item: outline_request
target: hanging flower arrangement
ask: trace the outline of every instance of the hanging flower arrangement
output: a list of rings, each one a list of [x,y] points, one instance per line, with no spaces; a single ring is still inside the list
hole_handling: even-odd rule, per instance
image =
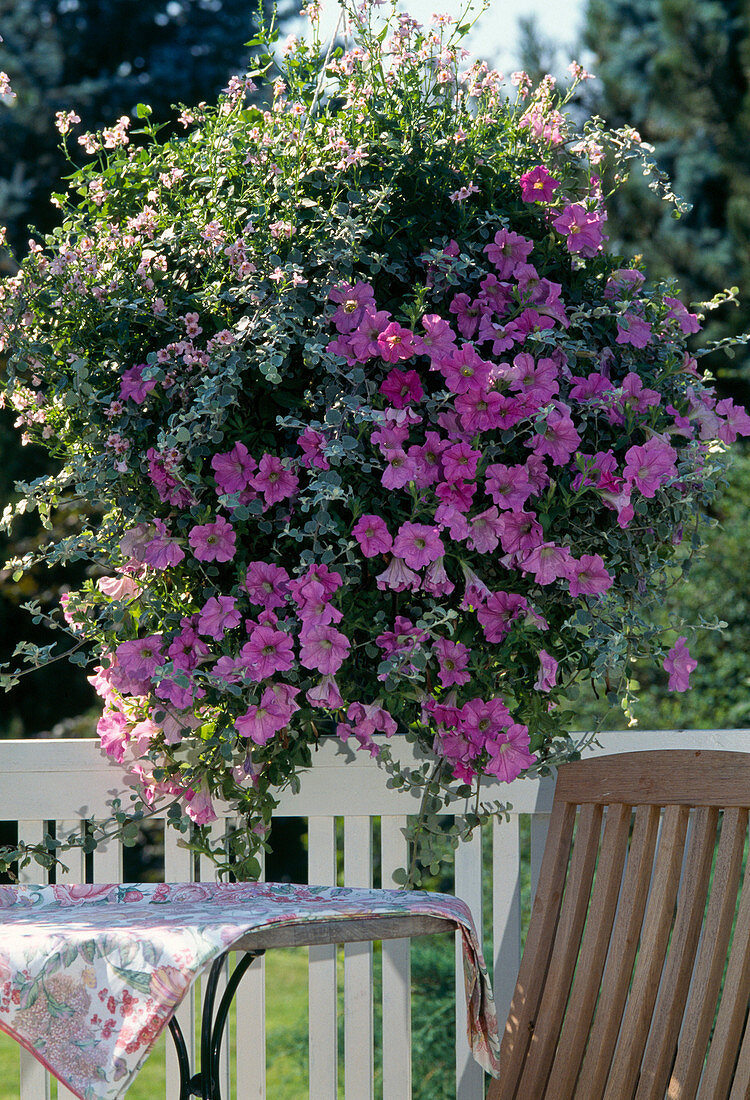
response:
[[[59,120],[67,147],[91,157],[56,198],[63,228],[33,246],[19,273],[1,287],[6,396],[28,440],[44,444],[61,462],[57,475],[25,487],[24,509],[35,505],[44,518],[74,495],[89,501],[97,520],[41,552],[50,563],[86,559],[91,578],[48,617],[70,636],[71,660],[88,665],[103,706],[98,732],[104,749],[140,786],[135,816],[165,805],[178,828],[210,823],[219,801],[234,806],[249,827],[213,853],[241,875],[252,874],[278,789],[297,780],[324,736],[382,757],[397,784],[424,787],[427,811],[476,791],[484,776],[507,781],[581,751],[565,727],[565,705],[582,679],[594,682],[612,702],[627,699],[628,663],[647,654],[665,663],[672,690],[685,691],[693,664],[683,635],[674,645],[650,623],[649,610],[684,565],[721,478],[725,445],[750,432],[750,418],[707,386],[686,343],[701,327],[670,285],[654,284],[607,251],[606,195],[646,153],[636,133],[571,121],[571,95],[588,74],[574,64],[568,92],[469,62],[461,42],[468,28],[442,15],[424,28],[404,14],[384,22],[368,5],[347,11],[347,44],[323,55],[313,7],[311,40],[291,39],[273,54],[273,29],[257,40],[258,70],[231,83],[215,107],[182,108],[179,132],[166,137],[145,106],[101,134],[75,135],[75,115]],[[420,743],[430,767],[410,773],[398,768],[395,734]],[[30,667],[49,655],[20,646]],[[652,184],[680,208],[662,177]]]

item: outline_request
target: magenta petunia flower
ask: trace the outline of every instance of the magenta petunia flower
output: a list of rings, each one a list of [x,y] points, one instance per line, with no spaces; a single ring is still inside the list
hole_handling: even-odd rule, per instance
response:
[[[361,516],[353,528],[352,533],[357,540],[363,555],[368,558],[374,557],[382,553],[387,553],[391,551],[393,542],[385,521],[379,516],[372,514],[366,514]]]
[[[485,247],[484,251],[487,255],[490,262],[496,267],[500,279],[508,279],[519,265],[524,263],[533,249],[534,245],[532,241],[512,231],[501,229],[495,235],[493,243]]]
[[[245,714],[236,719],[235,726],[239,735],[248,739],[261,746],[266,744],[278,732],[287,727],[292,713],[291,708],[283,703],[269,687],[264,691],[259,705],[251,704]]]
[[[534,686],[535,690],[546,693],[549,693],[556,684],[558,665],[558,661],[543,649],[539,651],[540,666],[538,676]]]
[[[501,518],[502,524],[500,539],[505,554],[530,550],[541,544],[543,540],[543,529],[536,519],[534,513],[523,511],[504,512]]]
[[[270,506],[292,496],[296,493],[299,484],[298,479],[290,470],[286,468],[279,457],[266,453],[259,460],[257,471],[251,479],[250,483],[257,491],[263,494],[266,505]]]
[[[387,589],[398,592],[410,588],[415,591],[419,588],[420,580],[418,574],[409,568],[402,559],[394,556],[386,568],[376,579],[377,587],[381,590]]]
[[[455,351],[456,337],[447,321],[436,314],[425,314],[422,319],[424,334],[421,339],[425,352],[430,358],[433,364],[438,360],[448,357]]]
[[[211,461],[218,491],[223,494],[231,494],[241,492],[247,488],[251,477],[257,468],[256,463],[243,443],[237,442],[229,452],[214,455]]]
[[[604,562],[599,554],[583,555],[580,559],[571,561],[569,587],[571,596],[578,596],[584,594],[597,594],[607,591],[614,583],[613,578],[604,566]]]
[[[572,561],[570,551],[565,547],[558,546],[551,542],[543,542],[532,549],[521,553],[518,559],[519,567],[522,571],[533,574],[537,583],[543,586],[549,585],[557,579],[568,577]]]
[[[300,633],[300,662],[305,668],[315,669],[325,675],[333,675],[338,671],[349,653],[352,644],[346,636],[331,626],[323,625],[316,625]]]
[[[410,482],[414,480],[417,472],[417,464],[415,458],[408,456],[402,449],[395,449],[388,452],[387,457],[387,464],[381,478],[381,482],[384,487],[389,489],[402,488]]]
[[[673,647],[669,650],[662,666],[669,674],[668,690],[672,691],[683,692],[690,688],[689,679],[691,673],[697,666],[698,662],[690,656],[686,643],[686,636],[680,636]]]
[[[353,285],[343,282],[333,287],[329,293],[329,300],[337,304],[338,308],[330,318],[340,333],[349,333],[358,327],[365,312],[374,306],[374,290],[369,284],[360,281]]]
[[[439,638],[434,642],[433,650],[439,662],[439,677],[441,685],[446,688],[455,685],[461,685],[469,682],[470,674],[467,669],[470,653],[470,648],[462,643],[453,642],[445,638]]]
[[[221,640],[227,630],[232,629],[240,624],[241,617],[236,605],[236,599],[229,596],[209,597],[198,616],[198,633],[211,637],[215,640]]]
[[[297,438],[297,442],[304,453],[299,463],[307,468],[313,466],[319,469],[326,470],[330,469],[330,464],[325,456],[325,449],[327,442],[325,434],[308,426]]]
[[[214,809],[207,781],[204,781],[198,790],[189,789],[185,794],[185,813],[194,823],[202,825],[217,820],[217,816]]]
[[[549,202],[553,197],[554,191],[560,186],[559,181],[555,180],[542,164],[520,175],[521,193],[522,201],[527,203],[536,202]]]
[[[547,418],[546,427],[543,433],[535,434],[526,445],[534,450],[537,455],[541,456],[548,455],[554,463],[561,465],[565,464],[578,448],[582,439],[576,430],[572,420],[564,409],[552,409]]]
[[[570,254],[577,253],[590,258],[596,254],[602,244],[603,236],[601,227],[603,219],[600,215],[594,212],[589,212],[580,202],[567,205],[562,214],[553,220],[552,224],[560,233],[566,237],[566,245]]]
[[[489,748],[490,758],[484,770],[505,782],[511,782],[519,776],[521,772],[535,764],[536,757],[529,752],[530,738],[528,728],[524,725],[514,723],[505,729],[504,735],[493,740]]]
[[[490,496],[499,509],[516,511],[522,508],[529,497],[534,493],[528,477],[528,472],[525,466],[508,466],[501,464],[491,464],[486,469],[485,492]]]
[[[380,386],[380,391],[394,408],[401,409],[411,404],[418,404],[424,396],[424,391],[417,372],[413,370],[404,372],[395,367],[388,374]]]
[[[233,559],[236,551],[236,538],[234,530],[227,520],[220,516],[213,522],[201,525],[195,525],[189,533],[189,541],[194,555],[197,560],[207,562],[227,562]]]
[[[460,349],[455,351],[449,356],[438,361],[436,365],[443,376],[449,390],[455,394],[467,393],[469,389],[476,387],[489,388],[492,372],[492,364],[481,358],[472,344],[464,344]]]
[[[695,314],[688,311],[686,307],[680,300],[671,297],[665,296],[664,303],[670,307],[667,318],[676,320],[679,328],[683,334],[694,334],[700,331],[701,325],[699,317]]]
[[[421,569],[444,555],[445,549],[436,528],[428,525],[408,522],[402,524],[394,540],[393,547],[393,553],[404,560],[407,566],[416,570]]]
[[[629,344],[637,348],[643,348],[647,346],[651,339],[652,326],[634,313],[625,312],[622,317],[618,317],[616,344]]]
[[[248,669],[251,679],[259,681],[278,672],[288,671],[294,665],[293,643],[292,638],[282,631],[276,630],[273,626],[260,624],[254,627],[250,635],[249,641],[243,646],[240,654],[243,663]]]
[[[378,336],[377,343],[379,354],[384,361],[394,363],[412,358],[418,353],[418,346],[413,333],[393,320],[386,327]]]
[[[139,405],[143,403],[148,393],[154,389],[157,384],[156,379],[143,379],[142,374],[147,365],[143,363],[132,367],[123,372],[121,382],[119,397],[123,401],[129,398]]]
[[[494,505],[475,516],[470,522],[467,537],[469,547],[483,554],[494,552],[502,536],[506,513],[501,517],[497,509]]]
[[[364,362],[380,353],[378,340],[391,321],[391,314],[386,311],[373,312],[366,309],[356,329],[351,332],[349,339],[350,349],[357,361]]]
[[[672,446],[656,437],[652,437],[643,445],[631,446],[625,453],[626,463],[623,473],[626,481],[637,487],[645,498],[653,498],[660,487],[676,473],[676,453]]]
[[[484,748],[487,742],[507,727],[512,721],[510,713],[502,698],[494,697],[486,701],[480,698],[470,699],[460,710],[460,730],[469,740],[475,748],[480,749]]]
[[[142,551],[142,561],[157,570],[163,570],[180,563],[184,559],[185,554],[178,541],[171,537],[163,521],[157,519],[154,521],[155,535],[146,544]]]
[[[518,594],[498,591],[491,594],[484,604],[480,604],[477,608],[477,617],[483,629],[487,642],[501,642],[510,631],[512,624],[528,606],[526,599]]]
[[[343,700],[334,676],[325,674],[318,683],[306,692],[306,698],[311,706],[331,709],[335,709],[343,706]]]
[[[468,443],[460,442],[450,446],[442,453],[443,475],[446,481],[456,481],[460,479],[470,480],[475,477],[478,464],[482,456],[482,452],[471,448]]]
[[[421,587],[423,591],[430,595],[435,596],[449,595],[454,591],[455,586],[451,581],[445,569],[444,562],[444,558],[441,557],[429,565],[424,574]]]
[[[289,581],[289,575],[285,569],[272,563],[260,561],[252,561],[247,568],[244,586],[252,603],[261,606],[266,610],[271,610],[276,607],[283,606],[288,589]]]

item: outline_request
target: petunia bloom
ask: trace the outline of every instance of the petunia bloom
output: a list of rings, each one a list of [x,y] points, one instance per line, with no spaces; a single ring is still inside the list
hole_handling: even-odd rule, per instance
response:
[[[382,553],[387,553],[391,551],[393,541],[385,521],[382,517],[372,514],[366,514],[361,516],[353,528],[352,533],[357,540],[362,554],[368,558],[374,557]]]
[[[421,569],[445,555],[445,549],[436,528],[428,525],[406,522],[401,525],[393,544],[393,551],[395,555],[403,559],[408,567],[415,570]]]
[[[194,555],[197,560],[207,562],[228,562],[234,558],[236,550],[236,537],[232,525],[220,515],[214,522],[201,525],[195,525],[189,532],[189,541]]]
[[[662,666],[669,674],[668,690],[672,691],[683,692],[689,689],[689,676],[697,666],[698,662],[690,656],[686,643],[686,636],[680,636],[673,647],[669,650]]]

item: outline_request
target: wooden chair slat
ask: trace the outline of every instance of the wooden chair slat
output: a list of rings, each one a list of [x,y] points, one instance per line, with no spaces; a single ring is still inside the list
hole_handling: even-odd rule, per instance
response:
[[[546,846],[532,912],[532,917],[518,978],[501,1046],[500,1065],[500,1076],[491,1082],[487,1100],[507,1100],[514,1096],[521,1073],[546,975],[562,898],[575,820],[575,806],[557,801],[552,812]]]
[[[729,1100],[746,1100],[750,1093],[750,1028],[746,1025],[744,1035],[730,1095]]]
[[[608,809],[589,911],[571,994],[549,1080],[556,1100],[571,1100],[584,1053],[599,991],[619,897],[632,815],[631,806],[619,805]]]
[[[636,808],[634,827],[612,939],[602,981],[601,991],[582,1067],[574,1096],[576,1100],[588,1100],[603,1095],[626,1001],[648,894],[661,810],[657,806],[641,805]]]
[[[640,949],[621,1029],[605,1093],[605,1100],[622,1100],[633,1095],[646,1042],[669,939],[684,854],[685,840],[690,811],[688,806],[668,806],[665,810],[659,842],[651,891],[644,921]]]
[[[663,1100],[668,1084],[687,998],[699,938],[704,916],[711,869],[715,847],[719,810],[714,807],[700,807],[695,811],[684,865],[677,909],[669,950],[640,1073],[635,1100]]]
[[[698,1094],[698,1100],[723,1100],[728,1094],[734,1069],[734,1065],[745,1023],[750,995],[750,874],[746,873],[744,879],[719,1009]]]
[[[603,808],[599,805],[590,804],[582,808],[579,817],[565,889],[549,967],[530,1043],[534,1050],[527,1058],[526,1066],[521,1078],[519,1091],[522,1096],[543,1096],[551,1067],[569,993],[587,912],[600,841]]]
[[[748,823],[748,810],[733,807],[724,812],[721,833],[716,855],[713,882],[681,1032],[675,1061],[667,1092],[668,1100],[695,1100],[705,1059],[731,933]]]

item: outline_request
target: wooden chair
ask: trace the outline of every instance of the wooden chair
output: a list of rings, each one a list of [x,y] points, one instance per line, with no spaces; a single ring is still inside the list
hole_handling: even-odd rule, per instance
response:
[[[744,876],[750,801],[750,755],[730,752],[677,750],[621,754],[565,764],[559,771],[551,821],[522,962],[502,1044],[502,1076],[490,1085],[488,1100],[746,1100],[750,1095],[750,873]]]

